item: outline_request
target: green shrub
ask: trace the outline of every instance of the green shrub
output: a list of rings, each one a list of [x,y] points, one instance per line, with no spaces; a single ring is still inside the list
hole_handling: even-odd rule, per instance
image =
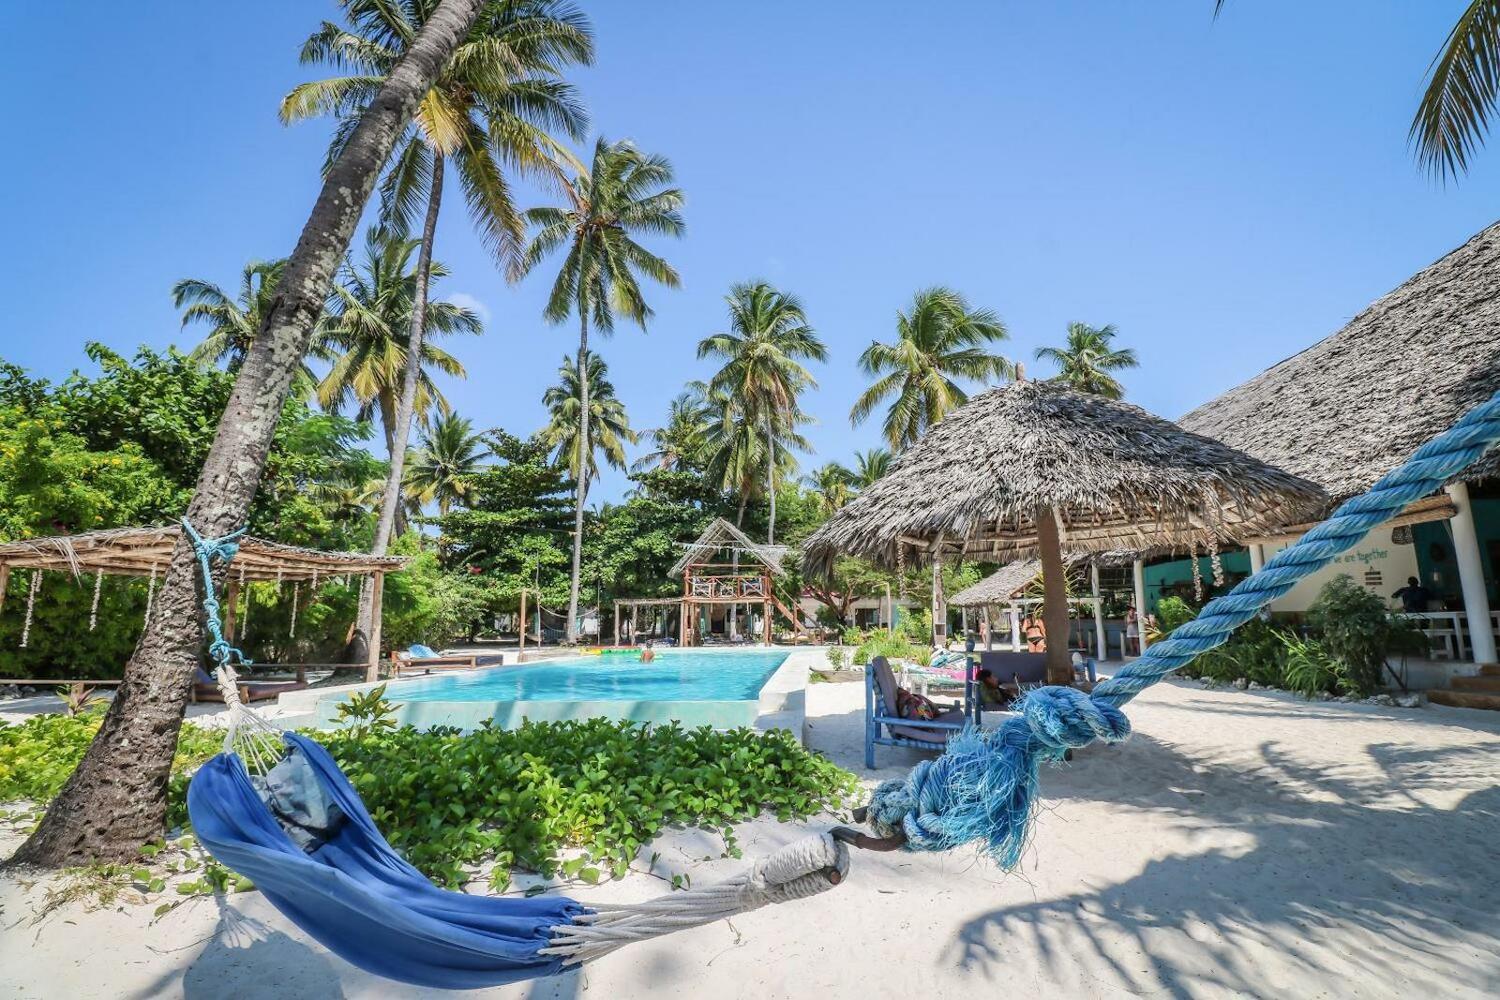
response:
[[[925,609],[917,612],[904,613],[900,615],[899,630],[914,645],[925,648],[931,645],[933,625],[931,611]]]
[[[835,670],[839,670],[844,668],[849,652],[845,647],[839,646],[830,646],[827,650],[826,655],[830,665]]]
[[[1308,611],[1307,622],[1318,636],[1323,648],[1342,665],[1343,685],[1353,693],[1366,696],[1384,687],[1387,655],[1399,652],[1420,652],[1426,648],[1425,639],[1415,627],[1405,620],[1391,620],[1382,599],[1359,585],[1347,575],[1341,575],[1326,584]]]
[[[1346,683],[1343,664],[1337,659],[1317,640],[1304,638],[1288,633],[1278,633],[1286,651],[1286,664],[1284,674],[1284,684],[1288,689],[1308,697],[1312,697],[1321,693],[1333,693]]]
[[[875,633],[855,649],[852,662],[856,665],[866,665],[876,656],[884,656],[889,660],[904,660],[926,665],[930,663],[931,651],[929,647],[915,645],[903,632],[897,631],[893,636],[881,631]]]
[[[866,638],[866,633],[862,630],[855,626],[847,626],[842,630],[841,637],[841,641],[844,645],[857,646],[864,642]]]
[[[467,735],[449,727],[423,731],[382,726],[390,706],[372,693],[349,713],[359,717],[354,728],[316,734],[345,771],[389,841],[435,881],[454,888],[475,868],[493,862],[495,888],[508,884],[513,866],[586,881],[623,873],[639,847],[673,824],[698,826],[723,832],[728,853],[737,853],[730,825],[769,810],[784,822],[839,806],[859,793],[855,776],[802,747],[791,733],[649,725],[600,719],[526,724],[514,732],[486,727]],[[0,802],[25,799],[41,804],[54,796],[83,755],[99,724],[98,714],[37,716],[19,725],[0,725]],[[184,724],[169,791],[169,822],[185,825],[185,791],[190,770],[219,750],[223,734]],[[576,848],[583,853],[564,862],[560,852]]]
[[[1204,677],[1225,683],[1231,683],[1242,679],[1270,686],[1283,686],[1286,651],[1281,632],[1260,619],[1253,619],[1237,630],[1224,645],[1202,654],[1181,670],[1187,677]]]

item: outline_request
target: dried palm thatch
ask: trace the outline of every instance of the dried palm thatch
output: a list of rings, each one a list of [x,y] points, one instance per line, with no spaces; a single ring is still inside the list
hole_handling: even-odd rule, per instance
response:
[[[1039,560],[1029,559],[1012,562],[980,581],[959,591],[946,600],[948,605],[959,608],[972,608],[1006,604],[1041,575],[1042,567]]]
[[[36,568],[66,571],[78,575],[97,571],[109,575],[146,576],[167,566],[182,528],[177,525],[155,527],[121,528],[23,540],[0,544],[0,568]],[[344,575],[362,575],[399,570],[409,561],[403,557],[314,550],[243,536],[233,565],[238,578],[254,581],[283,580],[287,582]]]
[[[928,561],[935,555],[1005,561],[1037,554],[1037,511],[1054,510],[1062,531],[1062,549],[1074,553],[1232,543],[1236,538],[1262,534],[1321,509],[1327,499],[1320,487],[1129,404],[1078,392],[1045,382],[1025,381],[981,393],[950,415],[901,456],[889,473],[837,513],[803,544],[804,565],[810,573],[827,574],[838,554],[854,554],[890,566],[909,560]]]
[[[1182,417],[1183,427],[1215,438],[1324,487],[1333,503],[1363,492],[1382,476],[1402,464],[1419,445],[1452,425],[1464,413],[1500,390],[1500,223],[1487,228],[1365,309],[1341,330]],[[1493,452],[1460,477],[1469,481],[1493,477],[1500,469],[1500,460]]]
[[[759,544],[754,542],[739,529],[723,518],[715,518],[694,542],[686,543],[684,553],[668,572],[672,576],[679,576],[691,565],[702,562],[720,552],[731,552],[744,553],[776,574],[783,573],[783,561],[786,551],[785,546]]]

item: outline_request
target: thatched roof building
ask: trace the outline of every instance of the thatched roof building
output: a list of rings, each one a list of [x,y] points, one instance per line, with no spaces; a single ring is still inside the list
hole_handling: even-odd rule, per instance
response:
[[[1341,330],[1185,415],[1180,422],[1184,428],[1216,439],[1323,487],[1335,502],[1360,493],[1404,461],[1420,444],[1449,427],[1459,416],[1500,389],[1500,223],[1487,228],[1365,309]],[[1498,466],[1494,453],[1463,475],[1467,481],[1494,476]]]
[[[1319,487],[1209,438],[1192,433],[1132,405],[1070,390],[1047,382],[1024,381],[980,393],[939,423],[895,462],[890,472],[841,510],[803,544],[804,566],[812,573],[826,573],[839,553],[850,553],[890,566],[906,559],[927,561],[935,554],[1004,561],[1036,554],[1036,510],[1055,509],[1063,530],[1063,549],[1074,552],[1229,542],[1300,518],[1323,505],[1327,497]]]
[[[1022,590],[1032,583],[1042,572],[1040,560],[1029,559],[1012,562],[979,582],[957,592],[947,599],[946,603],[952,607],[969,608],[1007,604]]]
[[[148,576],[155,570],[165,570],[181,531],[180,524],[166,526],[110,529],[0,543],[0,571],[15,568],[37,568],[83,574]],[[233,577],[250,581],[284,580],[288,582],[345,575],[366,575],[400,570],[409,560],[404,557],[315,550],[246,536],[238,540],[238,553],[233,562]]]
[[[694,542],[686,543],[684,553],[668,572],[673,576],[679,576],[691,565],[702,562],[719,552],[739,552],[764,565],[775,574],[782,574],[786,547],[756,543],[730,522],[723,518],[715,518]]]

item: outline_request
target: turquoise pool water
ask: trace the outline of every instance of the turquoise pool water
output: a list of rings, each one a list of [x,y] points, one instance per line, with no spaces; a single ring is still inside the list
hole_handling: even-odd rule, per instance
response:
[[[722,651],[693,649],[678,651],[658,651],[653,663],[643,664],[635,656],[619,655],[581,656],[514,667],[494,668],[475,674],[453,675],[411,682],[388,690],[391,699],[406,701],[725,701],[755,699],[767,680],[786,659],[788,653],[772,650]]]
[[[640,663],[638,657],[623,655],[581,656],[389,684],[386,697],[394,704],[398,721],[423,728],[441,724],[471,729],[485,723],[511,729],[525,722],[602,718],[723,728],[754,725],[763,711],[778,711],[785,707],[786,693],[763,695],[762,689],[791,654],[782,650],[689,650],[659,652],[651,664]],[[319,700],[316,713],[322,724],[334,724],[341,696]]]

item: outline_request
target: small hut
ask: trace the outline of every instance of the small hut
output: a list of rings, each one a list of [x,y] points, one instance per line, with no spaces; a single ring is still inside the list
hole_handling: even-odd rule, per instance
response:
[[[806,572],[825,575],[845,552],[893,567],[968,558],[1000,562],[1036,557],[1043,562],[1048,634],[1066,634],[1067,612],[1063,582],[1063,553],[1173,548],[1214,550],[1245,535],[1264,532],[1305,517],[1322,507],[1327,498],[1319,487],[1211,439],[1187,431],[1136,406],[1045,382],[1021,381],[979,394],[947,417],[899,457],[888,474],[838,512],[802,545]],[[1049,670],[1059,683],[1072,676],[1065,648],[1049,647]]]
[[[121,528],[21,540],[0,544],[0,608],[4,604],[11,574],[15,569],[64,572],[77,579],[93,577],[96,590],[99,578],[108,574],[155,579],[167,569],[182,528],[176,524],[157,527]],[[320,581],[342,576],[371,577],[376,611],[370,645],[370,673],[378,666],[381,627],[379,611],[385,573],[401,569],[408,561],[403,557],[314,550],[247,536],[238,539],[238,550],[226,579],[224,626],[225,636],[233,640],[240,587],[247,582],[274,582],[315,587]],[[34,577],[28,589],[28,599],[34,598],[40,577]]]
[[[737,623],[741,609],[748,615],[758,608],[764,643],[772,641],[772,609],[780,610],[799,631],[802,625],[774,594],[771,578],[782,573],[786,547],[756,543],[726,519],[716,517],[696,540],[686,544],[684,553],[669,571],[684,580],[681,596],[660,598],[618,598],[614,603],[614,644],[621,644],[621,608],[628,616],[627,636],[637,631],[636,624],[642,609],[676,606],[679,612],[679,641],[684,646],[698,644],[717,626],[729,632]]]

